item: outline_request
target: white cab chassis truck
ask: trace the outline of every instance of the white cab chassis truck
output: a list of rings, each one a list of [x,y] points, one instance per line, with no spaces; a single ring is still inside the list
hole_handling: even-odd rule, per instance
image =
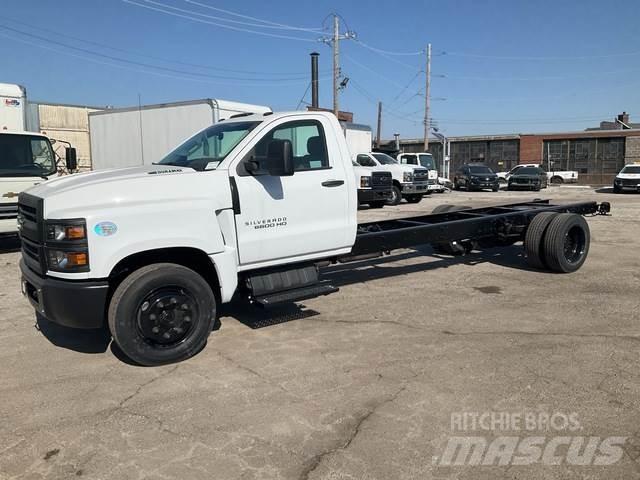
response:
[[[385,153],[371,152],[361,152],[356,155],[356,162],[360,165],[366,167],[370,167],[389,172],[392,176],[392,194],[387,203],[390,205],[398,205],[403,197],[409,203],[419,203],[424,195],[428,192],[428,170],[421,167],[415,167],[408,165],[402,165]]]
[[[320,111],[253,115],[225,120],[203,130],[153,165],[61,177],[36,186],[20,194],[18,205],[22,255],[22,291],[40,316],[58,324],[79,328],[98,328],[107,323],[116,344],[134,361],[148,366],[184,360],[198,352],[208,340],[219,306],[235,297],[264,306],[325,295],[339,290],[321,277],[322,266],[380,256],[395,249],[426,244],[442,249],[453,245],[466,251],[481,245],[486,248],[524,241],[529,264],[559,272],[574,272],[585,262],[589,246],[589,229],[582,215],[607,210],[608,205],[591,202],[555,205],[545,200],[473,209],[446,205],[435,214],[362,224],[357,223],[357,191],[350,155],[340,126],[334,115]]]
[[[427,193],[431,193],[435,192],[442,193],[447,189],[444,186],[440,184],[436,164],[431,153],[401,153],[397,155],[397,159],[400,164],[409,165],[420,166],[428,170]]]
[[[385,204],[389,202],[393,195],[392,188],[392,177],[391,173],[375,167],[364,167],[352,160],[353,169],[356,177],[356,183],[358,195],[358,205],[367,204],[372,208],[382,208]]]

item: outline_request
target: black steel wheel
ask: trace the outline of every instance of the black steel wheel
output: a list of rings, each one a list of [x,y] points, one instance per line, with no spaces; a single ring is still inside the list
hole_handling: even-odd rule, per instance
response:
[[[391,197],[387,200],[387,205],[397,205],[401,202],[402,196],[401,191],[399,187],[393,184],[392,189],[392,193]]]
[[[569,273],[576,271],[582,266],[588,254],[590,243],[590,232],[588,224],[582,215],[570,213],[563,213],[558,215],[552,220],[547,229],[544,236],[544,253],[547,266],[554,272]]]
[[[197,273],[183,266],[169,263],[160,263],[142,267],[125,278],[115,291],[110,303],[108,315],[109,328],[115,342],[125,355],[139,364],[150,366],[176,362],[191,357],[203,348],[211,331],[216,314],[216,304],[215,297],[208,283]]]
[[[543,269],[547,267],[544,254],[543,241],[546,230],[551,222],[559,213],[553,212],[541,212],[534,217],[527,229],[524,242],[525,254],[527,262],[531,267],[538,269]]]
[[[410,194],[412,195],[408,195],[405,197],[408,203],[415,204],[419,203],[422,200],[423,196],[422,194]]]

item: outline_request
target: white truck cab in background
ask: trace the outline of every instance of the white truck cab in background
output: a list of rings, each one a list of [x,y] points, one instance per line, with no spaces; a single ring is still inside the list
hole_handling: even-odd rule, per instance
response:
[[[426,168],[428,171],[428,193],[437,192],[441,193],[446,190],[445,186],[440,184],[436,163],[431,153],[421,152],[423,153],[401,153],[396,156],[399,163],[403,164],[419,166]]]
[[[388,203],[391,205],[398,205],[403,197],[410,203],[419,203],[424,195],[428,192],[428,170],[422,167],[410,165],[403,165],[385,153],[371,152],[361,152],[356,155],[356,161],[359,165],[367,167],[376,167],[382,169],[391,173],[393,181],[392,196]]]
[[[18,197],[21,192],[50,178],[58,175],[55,152],[52,147],[52,141],[46,136],[39,133],[27,132],[26,99],[26,90],[21,86],[13,84],[0,84],[0,235],[13,234],[17,233]],[[67,149],[69,166],[75,165],[75,150]]]

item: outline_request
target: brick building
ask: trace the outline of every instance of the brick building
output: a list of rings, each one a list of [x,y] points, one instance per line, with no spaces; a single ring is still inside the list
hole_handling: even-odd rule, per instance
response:
[[[450,173],[464,163],[484,163],[495,171],[505,171],[520,163],[541,163],[547,170],[550,160],[554,170],[574,170],[579,172],[579,182],[586,184],[610,184],[617,173],[626,163],[640,162],[640,124],[630,123],[627,114],[623,113],[623,125],[618,122],[601,122],[601,127],[580,132],[563,132],[503,135],[449,137],[450,147]],[[423,150],[423,139],[404,139],[400,138],[400,150],[407,152],[418,152]],[[437,161],[439,169],[442,173],[442,142],[432,137],[429,146],[429,150]],[[381,148],[393,149],[394,141],[382,142]],[[615,126],[615,129],[602,129]]]

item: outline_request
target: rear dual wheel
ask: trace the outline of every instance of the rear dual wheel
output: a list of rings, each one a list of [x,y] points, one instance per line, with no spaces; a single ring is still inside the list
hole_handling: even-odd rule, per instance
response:
[[[527,261],[530,266],[539,269],[547,268],[552,271],[562,273],[568,273],[576,271],[582,266],[587,257],[590,244],[590,232],[587,222],[581,215],[569,213],[543,212],[534,217],[527,230],[524,244]]]

